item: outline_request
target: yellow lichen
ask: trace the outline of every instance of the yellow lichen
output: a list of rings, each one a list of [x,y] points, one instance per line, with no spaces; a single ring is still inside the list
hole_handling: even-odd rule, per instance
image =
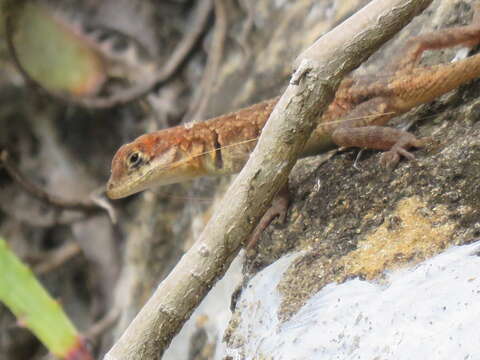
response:
[[[432,210],[428,210],[425,202],[416,196],[399,201],[395,211],[389,219],[394,219],[395,225],[390,221],[386,221],[358,243],[358,248],[340,259],[344,269],[344,274],[338,274],[338,280],[343,281],[345,277],[362,276],[368,279],[372,279],[380,274],[385,270],[396,268],[408,262],[418,262],[437,254],[448,245],[455,227],[448,219],[448,212],[445,206],[441,205]]]

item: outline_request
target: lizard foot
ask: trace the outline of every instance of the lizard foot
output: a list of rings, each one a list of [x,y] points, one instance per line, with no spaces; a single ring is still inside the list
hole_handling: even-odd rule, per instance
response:
[[[284,185],[277,195],[275,197],[272,202],[271,206],[266,212],[261,219],[256,227],[251,234],[246,244],[247,256],[251,257],[254,249],[259,240],[262,233],[270,224],[274,219],[278,217],[280,223],[284,223],[286,218],[287,213],[289,204],[289,196],[288,185]]]
[[[395,168],[399,161],[402,156],[411,161],[415,161],[415,157],[412,153],[407,150],[412,147],[419,148],[423,147],[432,140],[430,137],[426,137],[418,139],[412,134],[405,132],[401,138],[393,145],[389,151],[384,152],[382,156],[380,161],[382,166],[386,168],[391,170]]]

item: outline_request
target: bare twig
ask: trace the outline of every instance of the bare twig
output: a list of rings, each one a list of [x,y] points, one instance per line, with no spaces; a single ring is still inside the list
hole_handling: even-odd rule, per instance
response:
[[[183,120],[196,121],[201,120],[204,114],[205,110],[210,98],[216,81],[219,68],[222,59],[227,31],[228,24],[225,1],[223,0],[214,0],[215,10],[215,28],[213,34],[212,42],[209,51],[208,61],[206,67],[199,89],[197,91],[194,101],[192,102],[189,110]]]
[[[251,51],[250,47],[248,43],[248,38],[254,27],[254,15],[255,7],[254,9],[255,4],[248,0],[240,0],[240,4],[243,9],[247,15],[243,28],[239,37],[238,41],[246,57],[249,58],[251,55]]]
[[[112,204],[106,197],[105,191],[105,187],[103,185],[102,187],[91,193],[90,196],[91,199],[94,204],[106,211],[110,219],[113,224],[116,224],[118,219],[117,216],[116,212]]]
[[[245,166],[233,183],[219,206],[197,241],[158,288],[121,337],[105,357],[106,360],[117,360],[158,359],[178,331],[217,280],[223,275],[235,256],[242,242],[250,233],[270,203],[274,195],[286,181],[289,173],[315,125],[315,121],[331,100],[342,77],[357,67],[382,44],[396,33],[416,15],[430,4],[432,0],[374,0],[363,9],[317,41],[299,57],[300,66],[295,78],[299,85],[291,84],[282,96],[266,124],[256,147]]]
[[[88,211],[100,210],[102,207],[89,200],[80,201],[63,199],[63,198],[50,194],[25,178],[13,163],[11,162],[7,150],[0,151],[0,163],[5,169],[12,179],[16,181],[20,186],[33,196],[46,203],[52,206],[64,209]]]
[[[36,274],[44,274],[51,271],[56,269],[65,263],[72,258],[76,256],[81,253],[81,249],[76,242],[69,242],[56,249],[49,252],[44,260],[39,264],[34,266],[34,270]]]
[[[91,340],[95,340],[96,339],[107,330],[113,326],[118,319],[120,312],[118,308],[112,308],[105,316],[95,323],[89,328],[85,334],[86,337]]]
[[[191,31],[184,37],[171,56],[165,65],[159,65],[157,71],[153,73],[149,80],[136,85],[112,95],[111,96],[91,98],[87,97],[75,97],[60,93],[53,92],[45,88],[38,82],[30,76],[21,63],[18,57],[13,41],[13,36],[14,28],[12,15],[6,16],[5,23],[5,34],[7,42],[7,47],[15,65],[18,70],[30,85],[54,97],[69,103],[90,108],[108,108],[126,104],[136,100],[146,95],[158,84],[167,81],[180,67],[184,62],[187,57],[204,32],[207,25],[210,14],[213,8],[212,0],[200,0],[195,11],[196,16],[191,27]]]

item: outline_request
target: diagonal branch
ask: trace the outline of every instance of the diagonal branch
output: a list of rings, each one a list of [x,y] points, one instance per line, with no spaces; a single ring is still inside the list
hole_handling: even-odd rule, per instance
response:
[[[315,121],[331,100],[342,77],[357,67],[381,45],[395,34],[415,16],[429,5],[432,0],[375,0],[360,11],[317,41],[299,57],[300,65],[289,86],[279,101],[262,132],[256,148],[242,171],[230,187],[222,202],[193,247],[187,252],[167,278],[161,283],[153,295],[110,351],[105,356],[105,360],[119,360],[158,359],[191,314],[218,279],[222,277],[244,241],[267,208],[275,194],[285,182],[298,156],[315,125]]]

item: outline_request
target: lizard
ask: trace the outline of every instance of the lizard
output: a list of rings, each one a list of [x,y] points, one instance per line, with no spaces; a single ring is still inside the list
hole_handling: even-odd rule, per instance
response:
[[[407,43],[401,57],[391,64],[391,75],[378,79],[357,79],[348,76],[341,83],[332,102],[320,118],[303,151],[302,156],[308,156],[326,151],[335,146],[364,148],[384,150],[381,161],[385,166],[394,167],[402,156],[408,159],[415,159],[409,148],[424,147],[430,138],[418,138],[409,132],[385,126],[393,118],[432,100],[480,76],[480,53],[452,63],[423,66],[419,65],[423,51],[445,48],[459,45],[472,47],[480,43],[480,7],[476,6],[471,24],[463,26],[448,28],[411,38]],[[201,122],[186,124],[142,135],[130,143],[121,146],[113,157],[110,176],[106,188],[106,195],[112,199],[122,198],[152,187],[187,181],[201,176],[234,174],[242,169],[254,147],[259,135],[278,99],[274,98],[245,108]],[[276,215],[281,215],[282,211],[273,210],[254,231],[259,237],[257,229],[263,230]],[[282,202],[285,208],[289,203]]]

